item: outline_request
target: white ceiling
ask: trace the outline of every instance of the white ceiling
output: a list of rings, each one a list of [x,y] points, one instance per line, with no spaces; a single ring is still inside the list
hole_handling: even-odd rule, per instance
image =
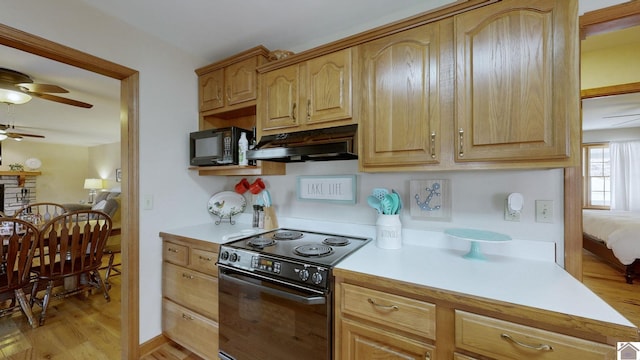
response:
[[[112,16],[138,29],[165,41],[203,60],[203,65],[229,56],[259,44],[271,49],[285,49],[297,52],[381,25],[450,3],[455,0],[324,0],[320,1],[302,0],[281,0],[275,1],[253,0],[190,0],[186,2],[147,0],[79,0],[108,16]],[[16,70],[30,75],[35,82],[57,84],[71,92],[59,95],[94,104],[93,109],[84,109],[36,98],[26,104],[13,106],[9,113],[5,104],[0,104],[0,124],[15,124],[17,131],[45,135],[46,139],[25,138],[32,141],[91,146],[119,141],[119,81],[0,45],[0,67]],[[619,109],[604,115],[609,116],[621,114]],[[581,12],[583,4],[588,0],[580,0]]]

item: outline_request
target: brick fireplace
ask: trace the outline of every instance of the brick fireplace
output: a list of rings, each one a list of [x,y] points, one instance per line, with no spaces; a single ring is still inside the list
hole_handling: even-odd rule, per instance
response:
[[[11,216],[19,209],[25,205],[36,201],[36,176],[28,176],[6,175],[0,175],[0,191],[2,191],[2,202],[0,211],[3,211],[7,216]]]

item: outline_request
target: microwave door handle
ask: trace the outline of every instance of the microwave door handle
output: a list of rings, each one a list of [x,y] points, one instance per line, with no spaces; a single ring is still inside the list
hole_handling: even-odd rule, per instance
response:
[[[248,286],[260,289],[260,291],[282,298],[296,302],[308,305],[316,305],[325,304],[326,300],[324,296],[311,296],[307,297],[298,295],[284,291],[268,287],[263,286],[249,282],[233,276],[221,272],[218,274],[221,280],[229,281],[243,286]]]

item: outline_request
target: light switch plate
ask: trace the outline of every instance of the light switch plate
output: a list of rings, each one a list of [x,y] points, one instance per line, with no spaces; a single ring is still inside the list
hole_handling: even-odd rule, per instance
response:
[[[152,210],[153,208],[153,195],[149,194],[145,194],[143,197],[143,209],[146,210]]]
[[[536,222],[545,223],[553,223],[553,200],[535,200],[536,208]]]

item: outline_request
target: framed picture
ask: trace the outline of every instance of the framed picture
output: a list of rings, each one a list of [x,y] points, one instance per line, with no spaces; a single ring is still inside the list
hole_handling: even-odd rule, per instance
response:
[[[116,171],[116,182],[121,182],[122,178],[122,172],[121,168],[117,168]]]
[[[298,176],[297,193],[299,200],[309,200],[329,202],[355,204],[356,202],[356,175],[338,175],[336,176]]]
[[[426,220],[443,221],[451,221],[451,189],[449,180],[445,179],[435,179],[433,180],[410,180],[410,212],[412,217],[421,218]]]

